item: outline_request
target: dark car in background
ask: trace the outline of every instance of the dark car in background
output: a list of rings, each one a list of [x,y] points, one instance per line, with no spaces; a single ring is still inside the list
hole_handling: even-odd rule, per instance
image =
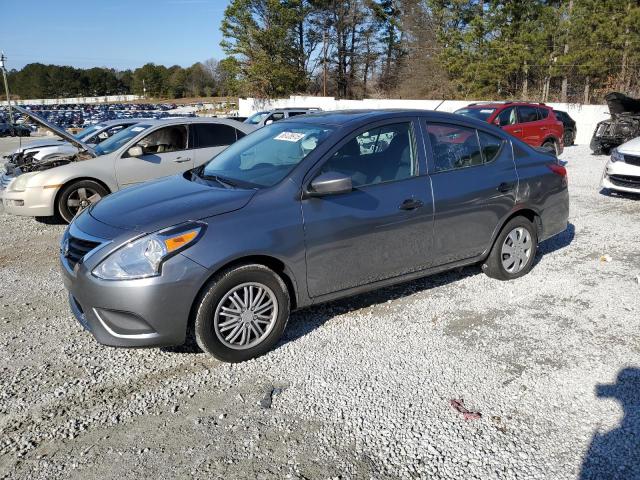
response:
[[[22,137],[31,135],[31,129],[24,125],[18,124],[0,123],[0,137],[11,136],[17,136]]]
[[[473,103],[455,112],[455,113],[487,122],[496,125],[517,138],[534,147],[541,147],[554,152],[558,155],[562,153],[564,146],[564,130],[563,123],[556,117],[552,108],[542,103],[510,102],[482,102],[480,103]]]
[[[577,134],[577,128],[575,120],[566,112],[553,109],[554,113],[556,117],[563,123],[564,129],[564,146],[570,146],[574,145]]]
[[[602,154],[609,155],[614,148],[635,138],[640,136],[640,99],[635,99],[618,92],[613,92],[606,95],[605,99],[609,108],[610,118],[598,123],[593,134],[590,144],[593,153],[597,155]]]
[[[569,208],[566,171],[553,155],[535,149],[493,125],[462,116],[429,111],[403,110],[368,110],[310,114],[270,124],[242,138],[201,167],[179,175],[125,189],[97,202],[75,218],[62,237],[60,259],[71,308],[78,321],[102,344],[125,347],[176,345],[184,343],[188,332],[193,332],[199,346],[222,361],[239,362],[261,355],[277,345],[292,310],[466,265],[479,264],[487,275],[500,280],[513,280],[531,271],[539,242],[566,230]]]

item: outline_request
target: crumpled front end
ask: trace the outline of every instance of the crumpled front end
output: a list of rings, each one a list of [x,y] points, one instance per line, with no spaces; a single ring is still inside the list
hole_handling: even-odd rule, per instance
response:
[[[636,114],[625,113],[613,115],[611,119],[598,122],[590,143],[590,147],[595,154],[610,154],[612,149],[634,138],[640,136],[640,115]]]

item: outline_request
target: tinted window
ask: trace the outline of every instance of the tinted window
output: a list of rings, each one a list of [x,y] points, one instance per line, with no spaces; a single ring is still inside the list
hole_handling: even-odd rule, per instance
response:
[[[292,111],[290,112],[289,113],[289,117],[291,117],[305,114],[308,112],[304,111]]]
[[[523,106],[518,108],[519,116],[521,123],[533,122],[538,120],[538,116],[537,109],[534,107]]]
[[[236,141],[236,129],[228,125],[216,124],[192,124],[191,128],[193,128],[195,133],[196,143],[195,148],[204,148],[230,145]]]
[[[547,118],[549,114],[549,110],[545,108],[538,108],[538,118],[541,119],[545,119]]]
[[[281,112],[277,112],[279,113],[274,113],[266,119],[268,120],[266,121],[271,120],[274,122],[277,121],[284,119],[285,114]]]
[[[497,118],[499,121],[499,126],[504,126],[513,125],[517,123],[516,111],[514,107],[510,107],[500,112]]]
[[[484,162],[487,163],[493,161],[497,156],[504,142],[504,140],[500,138],[482,131],[478,131],[478,136],[479,138]]]
[[[359,134],[352,138],[335,153],[322,167],[322,172],[337,172],[351,176],[353,185],[357,187],[389,181],[405,179],[412,176],[415,169],[415,154],[412,134],[411,123],[407,122],[385,126]]]
[[[187,148],[187,128],[183,125],[175,125],[161,128],[153,132],[138,142],[138,145],[141,146],[145,154],[156,154],[172,152],[184,150]]]
[[[495,112],[495,108],[464,108],[456,111],[455,113],[458,114],[484,121],[487,121],[490,116]]]
[[[435,172],[439,172],[469,167],[483,164],[483,159],[477,134],[475,129],[447,124],[428,124],[426,129],[429,137],[433,153],[434,165]]]

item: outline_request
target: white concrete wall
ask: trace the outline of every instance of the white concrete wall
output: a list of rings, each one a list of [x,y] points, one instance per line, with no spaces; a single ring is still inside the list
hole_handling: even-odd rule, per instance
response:
[[[326,110],[402,108],[411,109],[422,109],[452,112],[474,101],[410,100],[392,99],[338,100],[332,97],[292,96],[287,99],[274,99],[270,100],[250,98],[239,98],[238,108],[240,116],[248,116],[257,111],[274,108],[297,107],[316,107]],[[591,105],[571,104],[549,103],[553,108],[566,111],[576,121],[578,133],[576,140],[576,144],[588,144],[597,123],[609,117],[607,105]]]
[[[54,99],[37,99],[13,100],[11,102],[20,105],[24,105],[28,104],[33,105],[43,105],[66,104],[94,104],[112,102],[126,102],[139,100],[143,97],[136,95],[110,95],[112,96],[90,97],[64,98]],[[6,106],[7,104],[6,100],[4,101],[0,101],[0,106]]]

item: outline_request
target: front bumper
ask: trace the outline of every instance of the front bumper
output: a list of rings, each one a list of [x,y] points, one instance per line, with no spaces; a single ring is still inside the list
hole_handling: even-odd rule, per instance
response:
[[[144,279],[117,281],[101,280],[90,273],[116,246],[111,242],[105,241],[85,256],[85,260],[74,265],[61,253],[60,258],[62,274],[65,287],[68,291],[71,311],[84,328],[92,333],[98,342],[105,345],[120,347],[151,347],[179,345],[184,343],[192,305],[201,287],[208,277],[208,270],[179,253],[164,263],[161,276]],[[82,238],[83,233],[76,228],[72,235]]]
[[[0,190],[0,196],[5,212],[13,215],[30,216],[40,216],[44,217],[54,215],[54,203],[58,188],[29,187],[22,191]]]
[[[640,194],[640,166],[630,165],[623,162],[617,162],[613,163],[609,161],[606,166],[601,181],[601,186],[606,189],[629,193]]]

